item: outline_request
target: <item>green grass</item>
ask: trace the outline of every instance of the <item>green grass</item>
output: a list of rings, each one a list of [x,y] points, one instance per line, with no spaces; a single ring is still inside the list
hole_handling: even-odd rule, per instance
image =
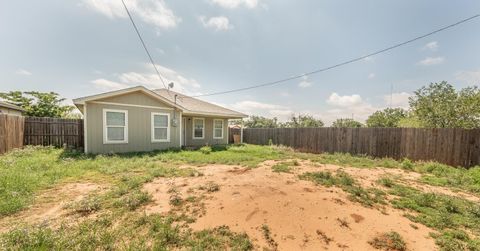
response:
[[[342,171],[338,171],[334,176],[331,172],[325,171],[323,172],[308,172],[303,174],[299,176],[300,179],[313,181],[317,184],[327,186],[336,186],[342,188],[342,190],[348,193],[350,201],[358,202],[365,206],[371,207],[377,204],[385,204],[385,193],[379,189],[373,188],[368,188],[366,189],[362,187],[348,174]]]
[[[390,231],[392,232],[385,233],[378,236],[369,242],[369,244],[373,246],[374,248],[389,251],[402,251],[407,250],[406,244],[400,234],[394,231]]]
[[[271,167],[273,172],[278,172],[278,173],[282,172],[285,173],[289,173],[291,172],[293,167],[295,166],[299,166],[300,164],[298,161],[294,160],[292,161],[288,161],[280,162],[275,164]]]
[[[246,234],[232,232],[229,228],[224,226],[200,231],[193,231],[177,224],[175,219],[169,216],[162,216],[157,214],[149,215],[136,214],[123,215],[121,219],[121,226],[115,226],[117,215],[102,215],[95,219],[87,219],[77,225],[63,225],[58,229],[40,225],[20,227],[3,235],[0,241],[0,248],[12,250],[137,250],[169,250],[173,249],[190,250],[252,250],[253,246]]]

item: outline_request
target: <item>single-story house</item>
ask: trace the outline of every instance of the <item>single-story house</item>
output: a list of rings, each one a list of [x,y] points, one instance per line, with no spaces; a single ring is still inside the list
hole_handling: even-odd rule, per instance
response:
[[[0,114],[4,114],[15,115],[21,116],[25,110],[24,109],[20,107],[6,102],[0,101]]]
[[[84,152],[89,153],[136,152],[190,146],[228,144],[228,120],[245,118],[247,115],[210,103],[166,89],[151,90],[141,86],[129,88],[75,99],[72,101],[82,113],[84,118]]]

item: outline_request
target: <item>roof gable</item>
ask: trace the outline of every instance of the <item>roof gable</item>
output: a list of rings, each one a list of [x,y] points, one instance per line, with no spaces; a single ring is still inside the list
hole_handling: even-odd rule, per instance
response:
[[[144,94],[149,96],[150,98],[155,99],[171,107],[174,107],[183,110],[183,108],[177,104],[170,100],[142,86],[137,86],[133,87],[105,93],[74,99],[73,102],[75,105],[80,106],[84,105],[86,101],[87,102],[92,101],[107,100],[124,95],[136,92],[140,92]]]

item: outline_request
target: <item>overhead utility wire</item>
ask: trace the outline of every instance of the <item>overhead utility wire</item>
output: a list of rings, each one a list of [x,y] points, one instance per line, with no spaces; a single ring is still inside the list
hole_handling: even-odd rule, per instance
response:
[[[156,66],[156,65],[140,33],[129,11],[124,1],[125,0],[121,0],[131,22],[145,51],[146,52],[151,63],[154,68],[164,87],[167,91],[168,95],[170,95],[169,89],[168,88],[164,81],[164,80]]]
[[[242,88],[235,89],[224,91],[191,96],[192,97],[201,97],[217,95],[225,94],[253,89],[268,86],[270,86],[296,79],[315,74],[333,69],[339,67],[362,60],[388,51],[402,46],[424,38],[453,27],[469,21],[473,19],[478,18],[480,14],[475,15],[470,17],[449,25],[425,34],[403,42],[394,45],[374,52],[366,55],[355,58],[330,66],[320,69],[312,71],[302,74],[274,81]]]

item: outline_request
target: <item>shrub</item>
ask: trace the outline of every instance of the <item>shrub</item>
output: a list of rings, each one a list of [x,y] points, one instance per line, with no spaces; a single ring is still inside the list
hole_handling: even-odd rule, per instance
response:
[[[373,239],[374,240],[369,241],[369,244],[373,246],[373,247],[377,249],[381,249],[389,251],[402,251],[407,250],[405,241],[403,239],[400,234],[394,231],[390,231],[392,232],[385,233],[378,236]]]
[[[212,148],[209,146],[204,146],[200,148],[199,151],[204,154],[210,154],[212,152]]]

